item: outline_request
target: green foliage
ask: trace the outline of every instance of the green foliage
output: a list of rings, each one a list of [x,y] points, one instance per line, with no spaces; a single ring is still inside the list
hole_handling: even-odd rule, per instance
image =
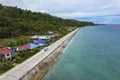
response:
[[[23,60],[24,59],[20,56],[16,55],[14,59],[14,63],[21,63]]]
[[[16,41],[12,40],[9,40],[9,42],[7,42],[7,46],[15,47],[16,46],[20,46],[29,42],[29,39],[27,38],[22,38],[18,39]]]
[[[33,55],[40,51],[40,50],[41,49],[37,48],[32,50],[28,51],[30,50],[26,51],[21,51],[20,53],[13,57],[13,61],[4,60],[0,61],[0,74],[1,74],[7,71],[13,67],[14,67],[14,64],[18,64],[24,61]]]
[[[93,23],[89,22],[82,22],[74,20],[67,19],[63,19],[58,17],[52,16],[48,14],[45,14],[36,12],[32,12],[29,10],[23,10],[19,8],[15,7],[9,7],[0,5],[0,38],[10,38],[16,36],[25,35],[29,36],[27,35],[42,34],[43,34],[48,31],[58,31],[62,33],[66,33],[64,32],[67,31],[67,27],[71,26],[73,27],[77,27],[75,26],[79,27],[87,25],[93,25]]]
[[[13,67],[14,67],[13,63],[9,61],[5,60],[4,60],[0,62],[0,74],[4,72],[5,72]]]
[[[40,50],[41,49],[37,48],[35,49],[34,49],[31,51],[30,52],[31,55],[33,55],[40,51]]]
[[[18,55],[14,56],[14,63],[20,63],[24,61],[28,58],[32,56],[41,50],[38,48],[37,48],[35,49],[28,51],[30,50],[26,51],[21,51]]]
[[[8,43],[8,46],[12,46],[10,47],[16,46],[16,43],[13,41],[12,41]]]

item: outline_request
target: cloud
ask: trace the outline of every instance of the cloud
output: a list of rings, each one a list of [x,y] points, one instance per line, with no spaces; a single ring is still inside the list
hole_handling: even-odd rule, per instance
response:
[[[74,12],[68,13],[70,12],[66,13],[68,12],[64,12],[53,14],[54,15],[65,18],[75,18],[86,17],[90,17],[101,16],[105,16],[117,14],[117,12],[104,11],[100,12],[101,11],[94,12],[90,11],[92,12]]]
[[[96,8],[92,6],[87,8],[89,9],[87,10],[92,10]]]
[[[0,0],[0,3],[4,5],[12,6],[16,6],[22,8],[22,9],[26,9],[38,12],[48,13],[53,15],[65,18],[73,18],[86,17],[103,16],[118,14],[119,14],[120,10],[120,0]]]
[[[105,9],[113,7],[111,4],[103,6],[100,8]]]
[[[79,18],[76,20],[89,21],[93,21],[95,23],[110,24],[120,24],[120,14],[115,15],[104,16],[90,17],[85,17]]]

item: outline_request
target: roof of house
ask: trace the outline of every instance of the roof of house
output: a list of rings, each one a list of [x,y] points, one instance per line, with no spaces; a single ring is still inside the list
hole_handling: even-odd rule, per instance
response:
[[[4,49],[0,49],[0,54],[8,54],[12,51],[8,48],[2,48]]]
[[[28,50],[29,48],[29,44],[26,44],[22,46],[17,48],[20,50]]]
[[[46,44],[46,41],[44,40],[39,40],[41,39],[37,40],[33,43],[38,44]]]
[[[54,35],[58,37],[62,35],[60,33],[56,33],[56,34]]]
[[[47,32],[50,34],[54,34],[55,33],[51,31]]]
[[[31,39],[35,39],[39,38],[39,35],[35,35],[31,37]]]
[[[50,39],[50,36],[39,36],[39,39]]]
[[[30,45],[29,49],[33,49],[38,47],[38,45],[32,43],[28,44]]]
[[[38,45],[31,43],[29,43],[24,45],[20,47],[19,46],[19,50],[24,50],[33,49],[38,47]]]

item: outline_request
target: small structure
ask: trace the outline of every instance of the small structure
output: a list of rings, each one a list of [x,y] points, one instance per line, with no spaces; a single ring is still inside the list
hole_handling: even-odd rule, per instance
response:
[[[38,40],[39,39],[39,35],[35,35],[30,38],[33,40]]]
[[[19,52],[18,47],[11,47],[10,50],[11,48],[11,53],[12,57],[18,54],[19,54]]]
[[[44,40],[48,42],[52,40],[53,39],[49,36],[39,36],[40,41],[41,40]]]
[[[34,44],[37,44],[39,46],[43,46],[47,43],[45,42],[47,41],[43,40],[38,39],[40,40],[36,40],[35,39]]]
[[[55,32],[55,37],[60,37],[61,35],[61,34],[57,32],[56,34]]]
[[[49,35],[53,35],[55,33],[51,31],[48,32]]]
[[[19,52],[20,51],[27,50],[29,49],[29,44],[25,44],[25,45],[18,47]]]
[[[38,45],[31,43],[30,42],[29,47],[30,51],[32,49],[34,49],[38,47]]]
[[[49,31],[48,33],[52,39],[53,38],[55,37],[55,33],[51,31]]]
[[[2,48],[4,49],[0,49],[0,60],[7,59],[7,60],[11,60],[12,59],[11,50],[8,48]]]
[[[50,38],[54,38],[55,36],[55,34],[53,34],[49,35]]]
[[[50,35],[51,38],[57,37],[54,35]]]
[[[26,44],[20,47],[18,47],[18,50],[21,51],[26,50],[30,50],[38,47],[38,45],[31,43],[27,43],[29,44]]]

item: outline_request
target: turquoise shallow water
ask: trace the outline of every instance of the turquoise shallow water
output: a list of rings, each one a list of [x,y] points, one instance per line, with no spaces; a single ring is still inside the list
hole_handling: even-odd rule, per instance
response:
[[[120,26],[118,25],[108,25],[104,27],[87,27],[83,28],[77,33],[75,37],[64,52],[63,53],[58,59],[56,62],[44,77],[42,80],[120,80]]]

